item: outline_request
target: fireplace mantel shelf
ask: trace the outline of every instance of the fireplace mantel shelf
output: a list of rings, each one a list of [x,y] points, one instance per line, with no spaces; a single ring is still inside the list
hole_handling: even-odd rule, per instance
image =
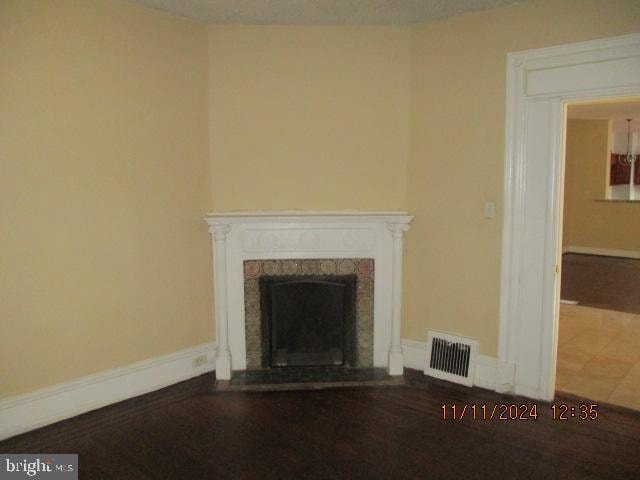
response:
[[[413,217],[402,211],[309,211],[283,210],[279,211],[235,211],[211,212],[205,218],[212,236],[214,255],[214,288],[217,334],[216,377],[223,380],[230,379],[233,370],[245,370],[247,366],[246,358],[243,262],[251,260],[370,258],[375,262],[374,301],[373,361],[375,367],[386,367],[391,375],[402,375],[403,361],[400,339],[403,237]]]
[[[291,223],[304,222],[340,222],[383,221],[397,223],[409,223],[413,217],[402,211],[358,211],[354,210],[332,211],[283,210],[281,211],[235,211],[211,212],[207,214],[206,219],[210,225],[217,224],[254,223],[267,221],[274,222],[287,222]]]

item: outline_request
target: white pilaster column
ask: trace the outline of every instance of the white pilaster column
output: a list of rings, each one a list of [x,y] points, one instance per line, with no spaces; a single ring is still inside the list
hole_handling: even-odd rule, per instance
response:
[[[226,238],[231,228],[228,224],[217,224],[210,226],[209,230],[213,237],[214,257],[214,287],[215,317],[217,330],[217,334],[216,338],[217,344],[215,365],[216,371],[216,378],[219,380],[229,380],[231,377],[231,357],[228,340],[228,309],[227,286],[227,261]]]
[[[404,367],[403,355],[400,341],[402,293],[403,255],[403,238],[404,232],[408,231],[409,225],[405,223],[389,223],[388,228],[392,232],[393,242],[392,273],[392,298],[391,343],[389,353],[388,371],[390,375],[402,375]]]

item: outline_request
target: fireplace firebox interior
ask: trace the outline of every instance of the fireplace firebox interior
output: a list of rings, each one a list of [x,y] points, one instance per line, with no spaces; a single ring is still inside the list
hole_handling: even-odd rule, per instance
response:
[[[260,293],[262,317],[262,368],[317,366],[355,366],[357,350],[356,343],[356,303],[357,275],[347,275],[333,276],[324,275],[320,276],[261,276],[260,281]]]

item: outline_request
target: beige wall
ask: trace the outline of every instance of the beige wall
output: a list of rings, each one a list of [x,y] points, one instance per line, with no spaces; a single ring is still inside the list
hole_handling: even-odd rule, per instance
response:
[[[202,218],[209,201],[207,146],[207,34],[204,26],[159,12],[116,1],[2,0],[0,7],[0,269],[0,397],[24,392],[99,371],[164,354],[214,339],[210,301],[210,245]]]
[[[482,354],[495,355],[497,350],[504,146],[506,56],[508,52],[636,32],[640,31],[640,2],[611,0],[546,0],[535,1],[418,26],[411,31],[411,127],[408,172],[408,210],[417,216],[407,238],[404,304],[403,337],[425,341],[427,329],[439,329],[478,338]],[[494,199],[498,205],[496,219],[483,219],[483,202]]]
[[[408,145],[409,55],[408,45],[409,29],[392,27],[272,27],[214,26],[209,29],[210,65],[212,208],[220,210],[325,209],[400,209],[406,207],[406,162]]]
[[[498,314],[502,185],[504,162],[505,61],[507,52],[639,31],[640,5],[637,1],[543,0],[412,27],[206,27],[174,16],[112,0],[5,0],[0,3],[0,216],[3,227],[0,260],[0,396],[7,396],[191,346],[213,339],[210,303],[210,245],[201,217],[206,209],[407,209],[417,217],[407,239],[403,337],[425,341],[429,327],[478,338],[482,354],[496,354]],[[499,214],[492,220],[482,219],[483,202],[496,200]]]
[[[602,202],[605,197],[610,146],[609,122],[605,120],[583,120],[571,119],[567,121],[565,179],[563,234],[563,246],[583,247],[603,249],[640,251],[640,203],[618,202]]]

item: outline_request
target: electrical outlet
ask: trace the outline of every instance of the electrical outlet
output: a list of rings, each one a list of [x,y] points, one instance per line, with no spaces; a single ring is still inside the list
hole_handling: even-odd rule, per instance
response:
[[[196,357],[192,359],[192,365],[194,368],[199,367],[207,363],[207,356],[208,355],[204,354]]]

